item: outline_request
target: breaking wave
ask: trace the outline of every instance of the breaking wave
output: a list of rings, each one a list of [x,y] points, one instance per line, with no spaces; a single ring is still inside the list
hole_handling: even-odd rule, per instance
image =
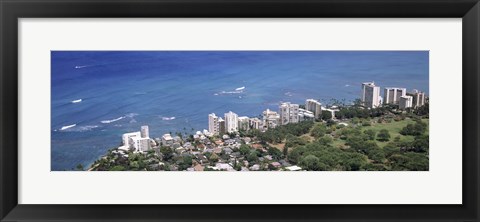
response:
[[[91,130],[100,127],[97,125],[93,125],[81,126],[77,126],[77,124],[73,124],[71,125],[63,126],[59,129],[54,131],[72,132],[82,132],[89,131]]]
[[[120,117],[115,119],[107,120],[103,120],[99,122],[106,124],[118,121],[125,118],[125,116]]]
[[[88,126],[83,126],[77,127],[75,131],[82,132],[86,131],[90,131],[91,130],[100,127],[97,125],[86,125]]]
[[[72,128],[76,126],[76,124],[71,124],[73,125],[62,126],[60,129],[60,131],[62,131]]]
[[[108,120],[103,120],[99,122],[106,124],[107,124],[121,120],[125,118],[132,118],[138,115],[137,113],[129,113],[125,115],[117,118]]]

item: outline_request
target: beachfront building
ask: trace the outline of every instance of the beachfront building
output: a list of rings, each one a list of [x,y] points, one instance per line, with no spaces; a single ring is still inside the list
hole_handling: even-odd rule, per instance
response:
[[[362,83],[362,91],[361,100],[365,107],[370,108],[375,108],[379,106],[381,102],[380,92],[380,88],[379,86],[375,86],[374,82],[365,82],[367,83]]]
[[[425,93],[414,89],[411,93],[407,93],[408,96],[412,96],[413,98],[412,103],[412,107],[416,108],[425,105]]]
[[[313,121],[315,120],[315,116],[313,112],[311,111],[309,111],[305,109],[299,108],[298,111],[298,120],[301,121],[305,121],[309,120]]]
[[[130,137],[131,146],[136,150],[134,151],[140,152],[144,152],[149,150],[150,148],[150,138],[138,137],[132,137],[131,139]]]
[[[332,119],[336,119],[335,114],[335,113],[339,111],[339,108],[336,106],[332,106],[328,108],[324,107],[322,107],[322,111],[327,111],[331,113]]]
[[[262,125],[262,120],[259,120],[261,119],[254,117],[256,118],[250,118],[249,121],[249,125],[251,129],[255,129],[259,130],[262,129],[263,123]]]
[[[278,125],[280,124],[280,117],[278,113],[274,111],[268,109],[264,111],[263,112],[263,127],[265,130],[269,128],[274,128]]]
[[[126,133],[122,135],[123,146],[126,147],[130,148],[130,139],[136,137],[141,137],[141,133],[139,132],[132,132],[130,133]]]
[[[280,123],[281,125],[285,125],[289,123],[298,123],[299,121],[299,105],[297,104],[293,104],[289,102],[283,102],[285,103],[281,103],[279,107]]]
[[[228,111],[230,112],[224,114],[225,122],[225,124],[226,132],[231,133],[238,132],[238,115],[235,113],[231,111]]]
[[[149,127],[146,125],[142,126],[141,127],[141,138],[149,138]]]
[[[399,104],[400,98],[400,97],[405,96],[406,96],[406,88],[400,88],[388,87],[384,89],[383,105],[384,104]]]
[[[401,98],[400,96],[399,107],[400,109],[404,109],[412,107],[413,101],[413,97],[411,96],[402,96]]]
[[[172,146],[174,142],[174,141],[171,135],[169,134],[164,134],[162,137],[162,145],[165,146]]]
[[[307,99],[305,103],[305,106],[306,110],[312,112],[317,119],[321,118],[321,114],[322,110],[321,103],[316,100],[312,99]]]
[[[219,117],[214,113],[212,113],[208,115],[208,131],[213,135],[218,135],[220,131],[219,130],[219,121],[218,123]]]
[[[245,116],[240,116],[242,117],[238,117],[238,129],[240,130],[244,130],[246,131],[250,129],[249,124],[249,117]]]
[[[148,126],[144,125],[146,126],[141,126],[141,131],[126,133],[122,135],[122,138],[123,146],[120,148],[126,150],[130,149],[133,149],[137,152],[141,152],[149,150],[151,146],[150,145],[149,130]]]
[[[219,134],[224,134],[226,133],[226,129],[225,120],[220,117],[219,117],[218,121],[219,129]]]

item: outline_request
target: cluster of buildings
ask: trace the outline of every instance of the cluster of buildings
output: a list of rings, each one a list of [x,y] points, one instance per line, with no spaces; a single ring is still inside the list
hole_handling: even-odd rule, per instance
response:
[[[291,123],[296,123],[308,120],[314,120],[320,118],[323,110],[332,112],[332,116],[334,116],[334,112],[339,110],[333,109],[329,109],[322,107],[321,103],[313,99],[307,99],[305,103],[305,109],[301,108],[299,104],[294,104],[290,102],[284,102],[279,105],[278,112],[268,109],[263,112],[261,118],[255,117],[251,118],[246,116],[239,116],[235,113],[231,111],[224,114],[223,118],[218,116],[214,113],[208,114],[208,130],[212,135],[216,135],[230,133],[234,133],[243,130],[255,129],[264,131],[270,128],[274,128],[279,125],[285,125]]]
[[[238,170],[245,171],[272,170],[282,170],[297,171],[303,169],[295,165],[292,165],[285,160],[277,160],[273,158],[263,146],[249,137],[241,137],[237,135],[234,137],[224,134],[221,138],[211,137],[212,135],[208,130],[198,131],[193,135],[193,141],[187,141],[178,136],[173,136],[169,134],[164,134],[161,138],[149,139],[148,126],[142,126],[141,131],[128,133],[123,134],[123,145],[111,153],[124,159],[129,157],[129,150],[138,153],[144,153],[149,150],[155,150],[156,155],[160,156],[164,155],[159,150],[160,147],[167,147],[173,151],[169,169],[173,171],[181,170],[179,167],[182,157],[191,157],[193,163],[188,168],[182,170],[193,171],[204,171],[207,167],[211,170],[234,171]],[[261,155],[257,160],[251,161],[247,160],[246,156],[240,153],[239,149],[242,144],[246,144],[259,151]],[[158,169],[167,163],[162,159],[151,159],[154,157],[150,157],[144,161],[149,167],[149,169]],[[216,156],[216,160],[213,160],[212,156]],[[228,115],[234,115],[229,112]]]
[[[376,108],[383,104],[389,104],[398,105],[400,109],[415,108],[423,106],[425,103],[426,98],[425,93],[417,90],[413,90],[412,92],[407,92],[406,88],[390,87],[386,87],[384,90],[383,97],[379,96],[381,91],[380,86],[376,86],[374,82],[367,82],[362,84],[362,91],[361,100],[364,106],[370,108]]]
[[[132,149],[138,152],[143,152],[149,150],[155,143],[155,141],[150,138],[149,135],[149,127],[147,126],[141,126],[141,130],[136,132],[127,133],[123,134],[122,139],[122,146],[118,148],[121,150],[127,150]]]

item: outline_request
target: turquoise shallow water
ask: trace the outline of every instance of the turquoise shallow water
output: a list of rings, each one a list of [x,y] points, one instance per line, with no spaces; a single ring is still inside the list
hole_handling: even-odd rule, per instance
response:
[[[219,116],[231,110],[242,116],[256,116],[268,108],[276,110],[279,102],[284,101],[303,103],[306,98],[314,98],[325,102],[332,98],[350,101],[360,96],[360,83],[367,81],[373,81],[383,87],[405,87],[409,90],[418,89],[428,93],[428,51],[377,51],[369,52],[357,51],[353,52],[343,51],[206,51],[199,52],[179,51],[153,51],[145,52],[53,51],[51,55],[52,73],[52,93],[51,97],[52,121],[51,170],[70,170],[80,163],[86,166],[105,153],[107,149],[119,145],[122,133],[133,131],[138,131],[141,125],[149,125],[152,138],[170,132],[191,132],[208,128],[208,114],[214,112]],[[231,93],[240,87],[246,87],[242,93]]]

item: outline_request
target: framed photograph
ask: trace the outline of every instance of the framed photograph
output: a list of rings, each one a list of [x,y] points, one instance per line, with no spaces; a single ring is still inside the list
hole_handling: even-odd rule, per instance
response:
[[[0,150],[1,154],[0,221],[93,221],[106,220],[211,221],[263,221],[362,221],[369,220],[402,221],[479,221],[479,143],[478,138],[480,7],[477,0],[457,1],[354,1],[332,0],[295,1],[285,0],[263,1],[103,1],[76,0],[40,1],[1,1],[1,75]]]

